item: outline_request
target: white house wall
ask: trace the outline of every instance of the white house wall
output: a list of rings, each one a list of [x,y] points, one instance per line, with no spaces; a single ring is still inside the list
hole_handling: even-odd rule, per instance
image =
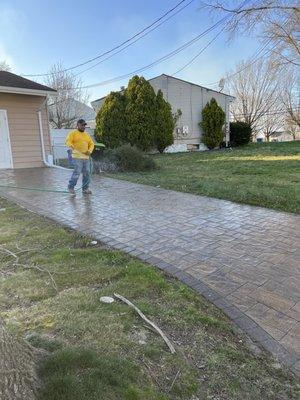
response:
[[[148,80],[157,94],[159,89],[163,92],[164,98],[171,104],[173,112],[176,112],[179,108],[183,114],[178,121],[174,133],[174,144],[199,145],[201,141],[202,130],[199,126],[199,123],[202,119],[202,110],[213,97],[223,109],[226,115],[226,119],[227,131],[229,126],[229,103],[234,99],[227,95],[187,82],[166,75],[162,75],[155,78]],[[96,112],[103,105],[105,98],[91,102]],[[188,134],[184,136],[181,132],[178,137],[177,128],[181,128],[181,131],[188,126]],[[227,134],[227,140],[229,140],[228,132]]]
[[[183,138],[182,134],[178,141],[176,131],[174,132],[175,142],[189,144],[199,144],[202,133],[202,129],[199,127],[199,123],[202,119],[202,110],[209,101],[213,98],[215,98],[219,105],[222,107],[226,114],[226,121],[229,125],[229,102],[230,98],[226,95],[186,82],[166,76],[160,76],[149,81],[156,92],[161,89],[166,100],[171,104],[173,112],[175,112],[179,109],[183,112],[177,124],[178,128],[188,127],[188,135]]]

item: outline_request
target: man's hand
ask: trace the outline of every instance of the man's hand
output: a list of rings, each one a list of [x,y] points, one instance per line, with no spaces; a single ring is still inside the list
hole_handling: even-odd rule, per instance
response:
[[[90,156],[92,154],[90,153],[92,152],[88,151],[84,153],[85,155]]]

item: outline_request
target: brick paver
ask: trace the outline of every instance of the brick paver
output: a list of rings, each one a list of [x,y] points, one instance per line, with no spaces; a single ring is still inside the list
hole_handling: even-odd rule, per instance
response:
[[[30,209],[38,212],[70,227],[92,236],[112,246],[128,252],[154,264],[184,281],[219,307],[255,340],[260,343],[280,360],[300,372],[300,254],[299,249],[300,227],[300,216],[209,198],[187,194],[105,178],[95,177],[93,181],[94,196],[72,198],[67,195],[0,188],[0,194]],[[0,182],[35,187],[60,187],[64,190],[69,174],[68,170],[46,169],[0,171]]]

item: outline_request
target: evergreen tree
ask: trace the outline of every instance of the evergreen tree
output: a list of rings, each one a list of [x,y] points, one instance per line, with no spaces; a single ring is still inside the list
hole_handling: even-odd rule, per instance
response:
[[[102,142],[109,148],[114,148],[118,147],[127,142],[127,130],[125,112],[125,106],[126,102],[125,97],[123,92],[111,92],[106,98],[104,103],[98,112],[96,119],[96,129],[95,134],[96,140]]]
[[[139,148],[144,151],[150,150],[154,145],[155,140],[156,118],[156,98],[154,90],[150,84],[142,77],[134,76],[129,82],[128,87],[125,92],[126,102],[126,118],[128,133],[128,140],[130,144]]]
[[[171,105],[163,98],[163,94],[161,90],[159,90],[156,96],[156,127],[155,132],[155,146],[160,153],[161,153],[169,146],[173,144],[174,140],[173,133],[175,125],[175,121],[173,117],[172,112]]]
[[[199,126],[203,128],[202,142],[210,149],[212,149],[219,146],[223,140],[224,135],[223,131],[223,127],[225,123],[225,113],[213,97],[210,102],[208,102],[202,111],[202,122],[199,123]]]

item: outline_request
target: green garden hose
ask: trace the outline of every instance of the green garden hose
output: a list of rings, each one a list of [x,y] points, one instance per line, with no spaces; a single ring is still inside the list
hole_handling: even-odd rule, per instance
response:
[[[29,187],[18,186],[10,185],[4,185],[0,184],[0,188],[16,189],[32,191],[47,192],[60,193],[65,194],[69,194],[69,191],[66,190],[54,189],[41,188]],[[92,175],[93,169],[93,164],[91,156],[90,159],[90,164],[89,162],[90,168],[90,176]],[[77,189],[75,189],[75,192],[77,192],[83,189],[83,186],[82,186]],[[89,179],[89,184],[90,182],[90,177]]]
[[[32,191],[47,192],[60,193],[65,194],[69,194],[69,191],[65,190],[55,189],[39,188],[29,187],[18,186],[10,185],[4,185],[0,184],[0,188],[16,189]],[[90,164],[89,162],[90,170],[90,177],[92,177],[91,176],[93,172],[93,164],[92,157],[89,158]],[[96,149],[104,148],[106,146],[102,143],[97,143],[97,142],[94,144]],[[75,193],[83,189],[83,185],[77,189],[75,189]],[[90,182],[90,178],[89,179],[89,184]]]

